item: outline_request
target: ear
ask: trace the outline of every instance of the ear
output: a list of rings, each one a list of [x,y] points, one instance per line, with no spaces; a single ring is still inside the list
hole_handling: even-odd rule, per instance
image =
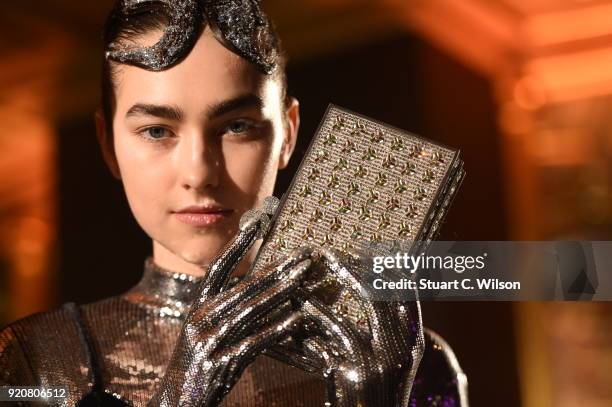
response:
[[[98,142],[100,146],[104,161],[114,177],[118,179],[121,179],[118,163],[116,157],[112,136],[108,134],[105,120],[101,110],[99,108],[95,113],[94,117]]]
[[[285,135],[279,161],[279,169],[283,169],[286,168],[295,148],[300,124],[299,101],[292,96],[286,109],[286,124]]]

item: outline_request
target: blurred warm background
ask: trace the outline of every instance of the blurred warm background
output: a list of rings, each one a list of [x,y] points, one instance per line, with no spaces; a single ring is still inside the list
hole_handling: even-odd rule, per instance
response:
[[[263,0],[278,26],[291,59],[289,74],[291,91],[302,101],[301,152],[306,147],[329,101],[417,133],[462,149],[468,176],[445,225],[443,240],[536,240],[575,239],[612,240],[612,0]],[[99,96],[100,29],[113,1],[45,0],[3,0],[0,6],[0,240],[0,324],[67,301],[89,302],[120,292],[138,280],[143,260],[149,251],[148,242],[131,217],[119,184],[107,174],[97,149],[92,118]],[[424,322],[444,335],[456,351],[469,380],[472,406],[530,407],[567,406],[595,407],[612,406],[612,306],[602,303],[424,303]],[[290,170],[280,180],[279,193],[293,176]]]

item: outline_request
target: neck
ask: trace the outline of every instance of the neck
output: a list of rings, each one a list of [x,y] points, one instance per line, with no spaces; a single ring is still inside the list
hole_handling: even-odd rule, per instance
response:
[[[177,273],[181,273],[197,277],[203,277],[207,270],[207,266],[213,259],[208,259],[202,262],[194,261],[190,261],[170,251],[156,241],[153,241],[153,260],[156,265],[163,269]],[[237,277],[241,277],[245,275],[254,260],[261,243],[257,241],[241,261],[232,275]]]

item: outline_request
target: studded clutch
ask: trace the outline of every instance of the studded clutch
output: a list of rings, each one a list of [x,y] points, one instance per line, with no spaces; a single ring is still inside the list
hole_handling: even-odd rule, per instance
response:
[[[336,106],[330,105],[288,190],[284,195],[272,225],[253,265],[254,270],[266,266],[292,249],[306,244],[314,246],[328,246],[345,253],[365,251],[373,243],[408,241],[426,244],[436,237],[446,212],[465,174],[459,151],[425,139]]]
[[[444,217],[463,179],[465,173],[459,151],[425,139],[334,105],[330,105],[287,192],[285,193],[251,270],[258,270],[285,256],[292,249],[305,245],[332,247],[350,258],[354,253],[370,253],[373,246],[400,242],[403,250],[412,252],[422,250],[438,235]],[[367,325],[362,302],[332,276],[323,272],[315,284],[306,289],[330,306],[332,310],[354,321],[364,335],[371,336],[371,328]],[[282,346],[266,352],[271,356],[307,370],[317,371],[320,367],[312,366],[299,347]]]

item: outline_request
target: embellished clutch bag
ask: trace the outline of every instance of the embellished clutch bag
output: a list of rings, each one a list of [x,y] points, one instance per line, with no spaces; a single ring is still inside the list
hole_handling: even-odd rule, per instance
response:
[[[399,242],[404,251],[422,251],[437,235],[444,217],[464,177],[463,163],[458,151],[441,145],[336,106],[330,105],[288,190],[284,195],[252,268],[258,270],[285,256],[290,250],[304,245],[331,247],[347,255],[357,253],[370,253],[373,246]],[[329,274],[323,272],[314,285],[305,288],[324,302],[335,312],[354,321],[363,334],[372,337],[361,300]],[[319,366],[313,366],[298,345],[275,348],[266,353],[281,360],[309,371],[321,370]],[[378,254],[391,254],[377,249]]]
[[[349,111],[334,105],[330,105],[288,190],[283,197],[272,224],[253,265],[254,270],[264,267],[294,248],[307,244],[314,246],[329,246],[345,253],[365,251],[372,243],[410,241],[425,245],[436,237],[446,213],[464,176],[463,162],[458,151]]]

